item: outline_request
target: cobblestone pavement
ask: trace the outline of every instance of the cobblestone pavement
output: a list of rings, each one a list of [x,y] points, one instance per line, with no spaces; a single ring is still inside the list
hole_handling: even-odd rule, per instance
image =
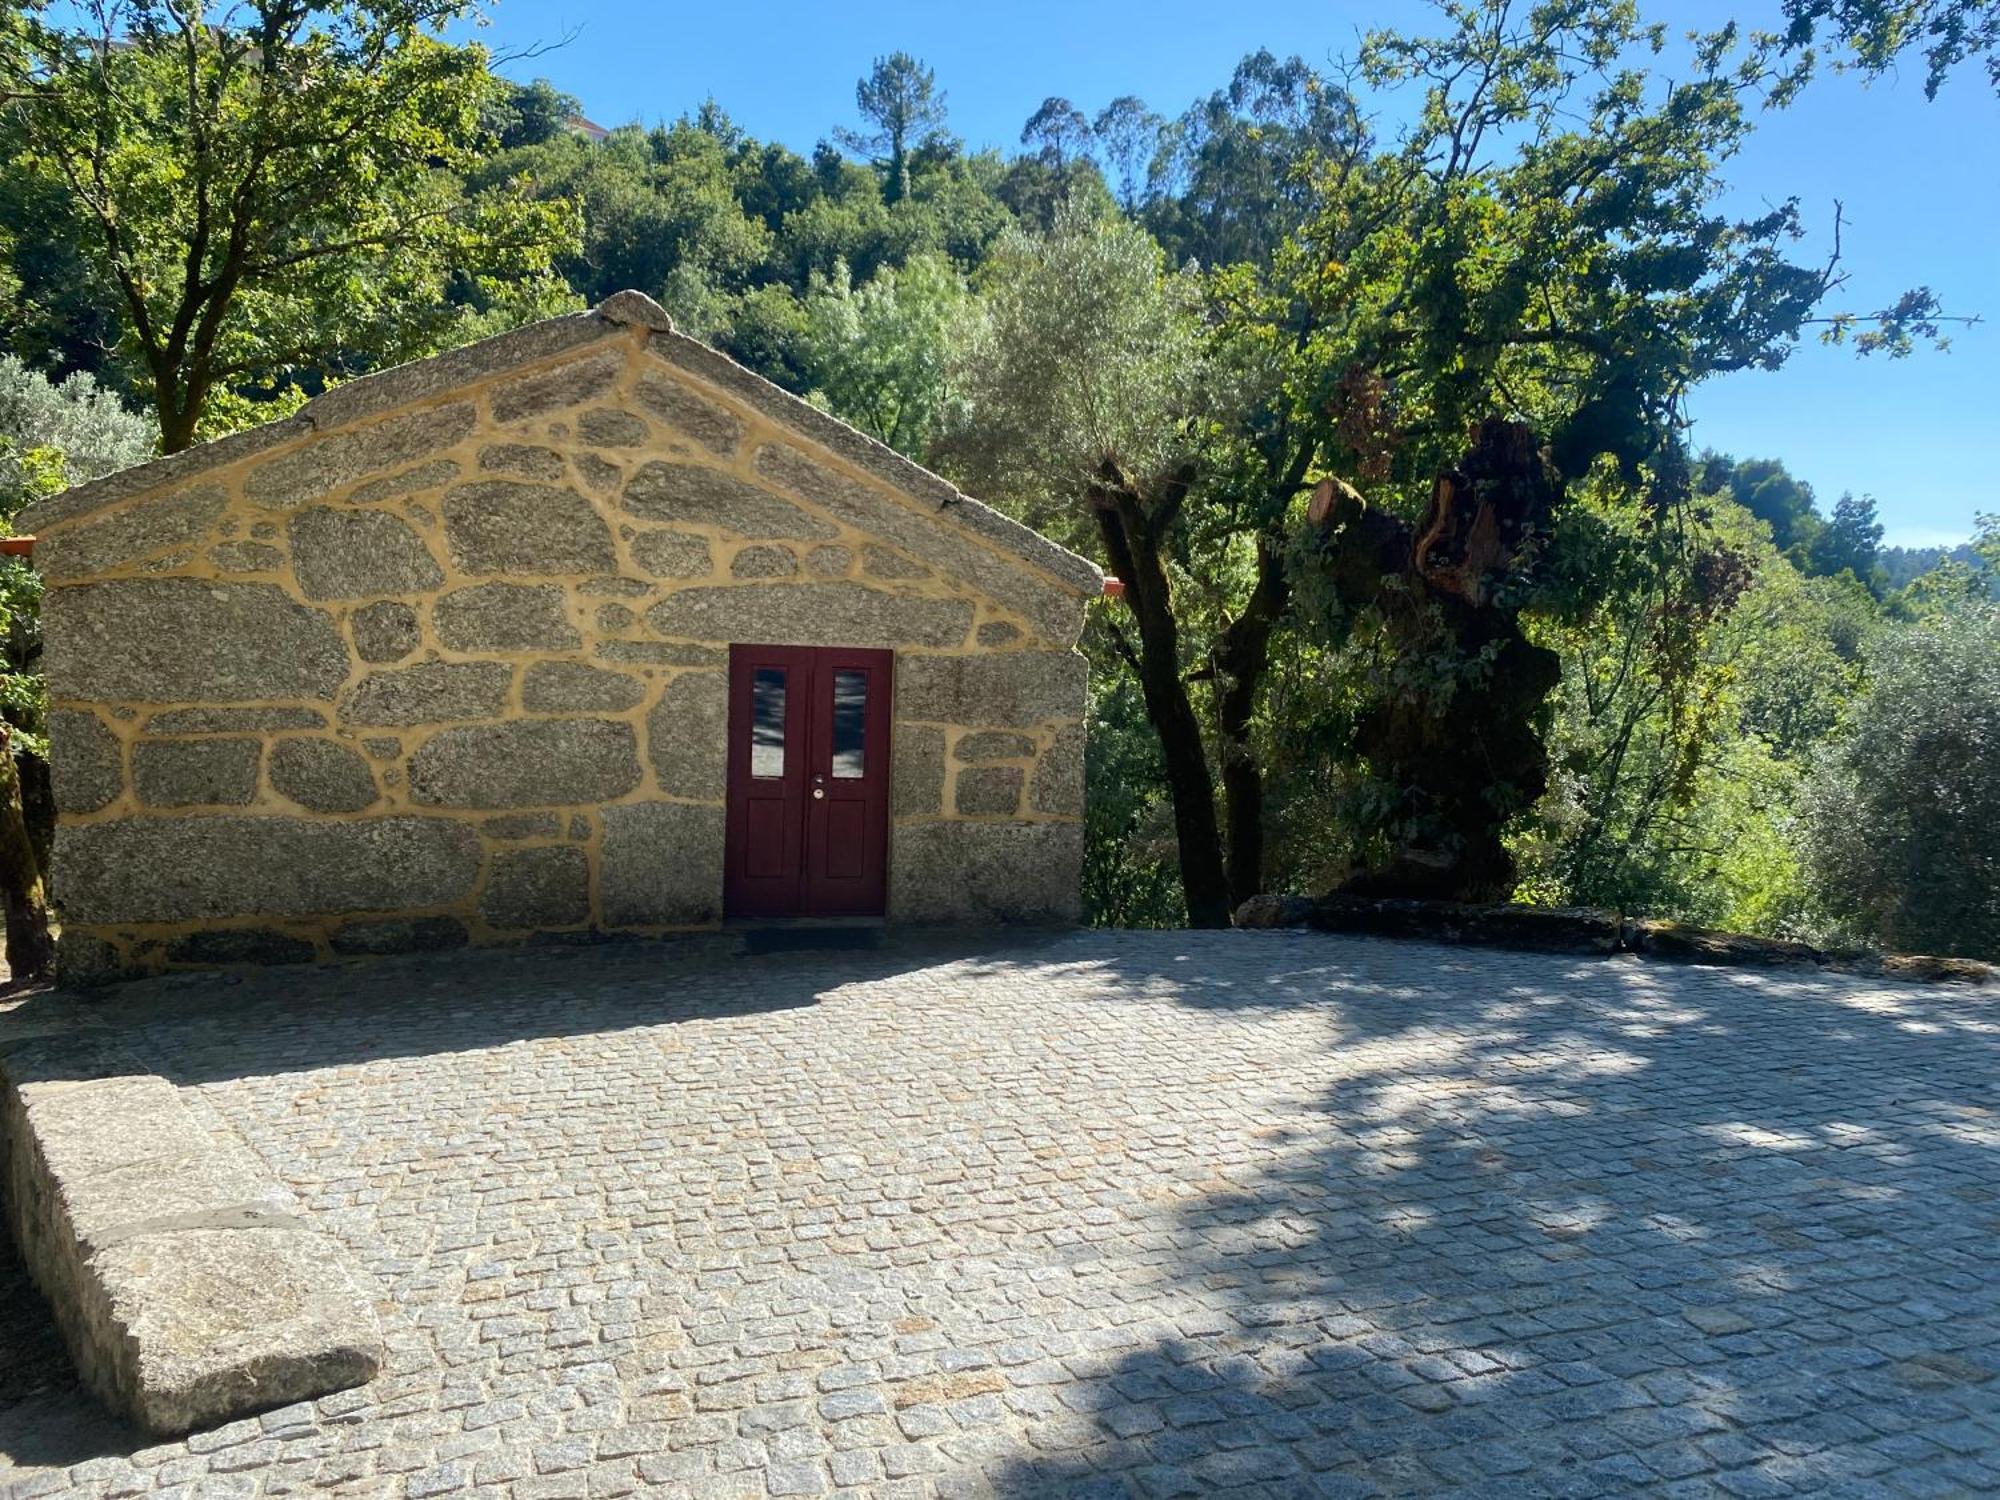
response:
[[[379,1278],[391,1366],[372,1386],[167,1445],[133,1448],[71,1389],[28,1395],[0,1414],[0,1492],[105,1495],[767,1495],[1964,1494],[2000,1491],[2000,1002],[1969,991],[1465,951],[1298,934],[1078,934],[973,947],[732,959],[656,945],[528,953],[136,986],[111,1003],[146,1055],[247,1141]]]

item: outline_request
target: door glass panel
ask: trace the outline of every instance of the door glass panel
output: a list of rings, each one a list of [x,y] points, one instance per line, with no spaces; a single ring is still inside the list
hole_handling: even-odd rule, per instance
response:
[[[758,778],[777,778],[784,774],[784,757],[786,674],[783,668],[758,668],[753,673],[751,775]]]
[[[864,774],[864,729],[868,673],[858,670],[836,670],[833,675],[833,719],[831,773],[835,779],[861,779]]]

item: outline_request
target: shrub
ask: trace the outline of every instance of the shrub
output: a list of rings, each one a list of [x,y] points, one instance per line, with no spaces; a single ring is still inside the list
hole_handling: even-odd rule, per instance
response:
[[[1871,685],[1854,706],[1847,733],[1816,768],[1808,787],[1802,824],[1808,871],[1818,903],[1841,932],[1895,949],[2000,958],[2000,606],[1970,601],[1917,625],[1884,635],[1870,652]]]
[[[0,356],[0,518],[10,517],[28,501],[67,484],[83,483],[145,460],[153,455],[156,432],[151,420],[128,410],[113,393],[99,387],[89,374],[77,373],[56,385],[12,356]]]

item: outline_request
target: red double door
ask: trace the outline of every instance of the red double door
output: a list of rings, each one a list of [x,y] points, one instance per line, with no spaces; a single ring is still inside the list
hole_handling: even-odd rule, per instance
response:
[[[888,650],[734,645],[731,649],[725,911],[731,917],[861,917],[884,913],[888,838],[890,702],[893,654]]]

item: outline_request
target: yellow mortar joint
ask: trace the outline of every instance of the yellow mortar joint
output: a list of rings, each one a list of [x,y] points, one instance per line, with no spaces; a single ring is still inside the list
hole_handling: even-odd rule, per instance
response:
[[[559,818],[558,834],[500,839],[481,826],[516,809],[443,807],[413,800],[401,769],[439,733],[469,725],[521,719],[592,719],[630,724],[636,746],[647,746],[646,721],[671,683],[682,676],[726,672],[726,648],[658,636],[644,624],[644,611],[686,587],[800,587],[848,579],[899,597],[969,601],[973,614],[964,640],[948,647],[897,648],[898,656],[981,656],[1069,647],[1042,640],[1025,617],[882,537],[847,524],[806,497],[757,473],[754,457],[766,444],[787,448],[907,509],[909,503],[868,473],[807,442],[730,396],[645,353],[644,329],[624,336],[624,365],[611,389],[558,410],[505,425],[493,417],[490,402],[495,387],[600,358],[620,340],[505,370],[482,382],[246,458],[180,486],[221,485],[228,498],[217,520],[196,540],[168,543],[112,567],[50,582],[51,589],[120,578],[178,578],[275,586],[296,604],[332,616],[349,659],[345,680],[334,697],[232,702],[109,703],[57,698],[52,706],[90,712],[117,738],[121,791],[94,812],[60,814],[65,827],[144,818],[275,813],[289,818],[345,822],[414,814],[470,826],[478,837],[480,869],[467,897],[436,908],[397,908],[395,918],[451,917],[465,923],[475,944],[522,940],[521,931],[491,927],[480,913],[498,854],[527,848],[574,847],[586,852],[589,916],[565,930],[585,931],[600,925],[603,824],[595,808],[662,801],[715,808],[720,800],[686,798],[661,790],[652,754],[640,753],[641,782],[628,793],[582,806],[535,807]],[[242,486],[250,472],[334,435],[364,431],[378,422],[468,402],[477,414],[471,430],[457,442],[363,474],[308,505],[401,516],[418,532],[443,577],[432,589],[345,602],[308,598],[299,585],[282,516],[245,498]],[[465,572],[454,561],[433,499],[450,485],[484,478],[567,485],[606,517],[616,560],[615,577],[635,586],[632,592],[590,591],[614,573],[557,577]],[[305,709],[328,719],[365,676],[428,663],[497,662],[511,667],[502,714],[421,724],[148,734],[150,722],[177,709]],[[622,511],[616,493],[639,465],[656,460],[703,466],[771,494],[837,530],[814,540],[749,540],[718,524],[648,521]],[[453,590],[498,582],[557,588],[580,645],[571,649],[467,651],[443,646],[436,633],[435,606]],[[136,744],[239,739],[258,742],[256,792],[251,802],[153,807],[140,803],[132,774]],[[281,741],[323,739],[360,752],[379,797],[360,812],[314,812],[282,796],[271,783],[271,752]],[[892,818],[894,826],[960,821],[1076,822],[1073,815],[1036,812],[1031,793],[1035,766],[1072,719],[1007,729],[1034,742],[1031,755],[982,762],[1021,770],[1019,804],[1012,813],[961,815],[955,811],[958,741],[979,726],[947,722],[941,812]],[[90,926],[125,955],[193,933],[233,930],[277,931],[308,941],[327,959],[334,931],[366,914],[349,911],[304,917],[254,917]],[[521,698],[528,668],[538,662],[582,663],[647,685],[632,709],[529,712]],[[740,427],[733,453],[724,457],[683,436],[636,395],[640,377],[665,382],[731,415]],[[351,623],[357,610],[391,601],[411,607],[419,643],[400,658],[362,662]],[[658,578],[636,565],[631,544],[658,531],[702,538],[709,550],[709,569],[687,578]],[[653,436],[630,448],[587,444],[575,432],[581,413],[608,406],[643,418]],[[543,447],[561,455],[564,478],[550,481],[479,464],[480,450],[498,443]],[[723,656],[714,666],[679,666],[600,657],[596,648],[610,642],[681,644]],[[458,467],[453,479],[354,507],[345,498],[370,483],[448,460]],[[280,566],[252,571],[221,568],[209,549],[245,535],[283,554]],[[45,528],[45,536],[83,529],[153,501],[158,489]],[[735,577],[734,560],[749,551],[790,553],[790,575]],[[619,465],[617,487],[594,489],[576,469],[579,450]],[[885,577],[864,569],[865,548],[898,556],[921,576]],[[845,548],[849,557],[838,573],[816,572],[808,559],[826,546]],[[1012,625],[1015,637],[991,646],[977,643],[980,626]],[[617,628],[601,628],[598,612],[615,603],[633,616]],[[364,751],[369,740],[397,740],[393,758]],[[663,934],[697,929],[621,925],[619,931]],[[1056,587],[1036,570],[1015,569],[1045,586]],[[576,817],[585,818],[585,837],[569,837]],[[897,724],[934,724],[896,713]]]

